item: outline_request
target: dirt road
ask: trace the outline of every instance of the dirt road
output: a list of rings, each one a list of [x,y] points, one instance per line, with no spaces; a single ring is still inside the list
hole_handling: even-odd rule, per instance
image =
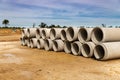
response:
[[[116,60],[104,61],[97,61],[93,59],[84,58],[81,56],[75,56],[68,54],[63,53],[65,52],[59,52],[47,51],[35,49],[31,49],[20,45],[21,44],[17,41],[18,42],[0,42],[0,80],[99,80],[97,79],[104,80],[119,80],[120,78],[120,59]]]

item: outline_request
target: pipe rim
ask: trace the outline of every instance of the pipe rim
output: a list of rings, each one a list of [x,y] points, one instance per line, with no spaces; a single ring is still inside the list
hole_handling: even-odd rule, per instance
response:
[[[45,42],[44,46],[45,50],[50,50],[49,46],[50,44],[49,45],[49,40],[46,39],[44,42]]]
[[[42,38],[45,39],[46,37],[46,30],[42,30]]]
[[[98,44],[100,45],[96,45],[94,51],[94,55],[97,60],[104,60],[104,57],[107,56],[107,49],[104,44]],[[102,54],[101,55],[101,53],[102,53]]]
[[[40,45],[40,40],[37,40],[37,48],[40,49],[41,48]]]
[[[91,38],[93,42],[97,44],[98,43],[99,43],[103,42],[105,37],[104,32],[102,29],[103,28],[97,27],[93,29],[92,34],[92,38]]]
[[[57,41],[53,41],[53,49],[54,51],[58,51],[58,45]]]

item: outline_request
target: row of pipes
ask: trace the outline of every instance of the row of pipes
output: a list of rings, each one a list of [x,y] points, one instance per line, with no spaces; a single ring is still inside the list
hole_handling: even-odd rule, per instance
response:
[[[57,52],[61,51],[65,51],[65,53],[67,53],[72,54],[77,56],[81,55],[88,58],[94,58],[98,60],[104,60],[115,59],[120,58],[120,28],[103,28],[99,27],[91,28],[76,28],[70,27],[68,28],[27,28],[22,30],[22,37],[20,38],[21,44],[21,45],[26,46],[33,48],[44,49],[48,51],[52,50]]]

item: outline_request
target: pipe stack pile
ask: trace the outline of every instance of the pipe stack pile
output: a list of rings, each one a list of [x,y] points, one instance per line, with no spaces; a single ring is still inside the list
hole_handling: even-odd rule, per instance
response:
[[[71,27],[67,28],[27,28],[22,30],[22,35],[20,39],[21,43],[21,45],[30,47],[31,48],[46,49],[44,50],[50,51],[52,50],[57,52],[64,51],[65,53],[72,54],[76,56],[83,56],[87,58],[94,58],[98,60],[106,60],[120,58],[120,38],[119,34],[120,32],[120,28],[102,28],[98,27],[92,28],[76,28]]]

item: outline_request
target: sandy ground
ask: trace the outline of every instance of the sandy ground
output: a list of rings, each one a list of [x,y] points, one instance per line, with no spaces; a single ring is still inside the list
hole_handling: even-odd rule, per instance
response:
[[[74,56],[70,54],[67,54],[63,52],[57,52],[41,50],[35,49],[31,49],[24,46],[21,46],[19,41],[12,41],[8,39],[8,42],[7,39],[5,43],[3,39],[1,43],[0,41],[0,80],[120,80],[120,59],[115,60],[103,61],[99,61],[89,58],[85,58],[81,56]],[[17,39],[17,38],[18,37],[14,38]],[[20,36],[19,34],[18,36]],[[0,37],[1,39],[1,35]]]

